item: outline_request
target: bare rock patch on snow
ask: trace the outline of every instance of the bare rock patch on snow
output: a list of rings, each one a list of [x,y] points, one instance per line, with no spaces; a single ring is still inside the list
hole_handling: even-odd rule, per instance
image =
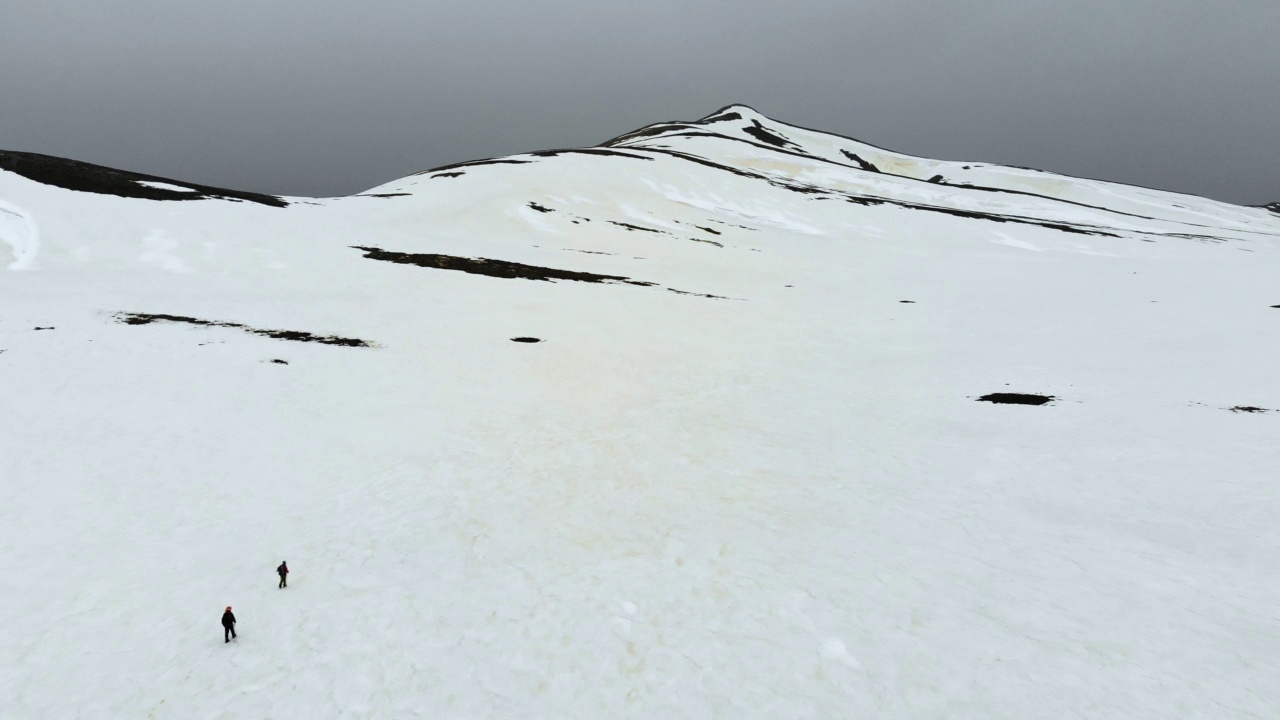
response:
[[[397,252],[362,246],[351,246],[366,253],[364,257],[383,261],[437,269],[458,271],[498,278],[514,278],[553,282],[560,280],[591,283],[632,285],[644,287],[660,287],[657,283],[632,279],[628,277],[549,268],[486,258],[468,258],[439,254],[421,254]],[[723,296],[679,290],[667,287],[669,291],[679,294],[714,299],[730,299]]]
[[[224,189],[187,183],[179,184],[163,178],[114,169],[83,162],[33,153],[0,151],[0,169],[13,172],[35,182],[75,191],[152,200],[195,200],[208,198],[250,202],[277,207],[287,207],[289,202],[273,195]]]
[[[1038,406],[1048,404],[1057,399],[1055,396],[1047,395],[1024,393],[1000,392],[985,395],[976,399],[981,402],[989,402],[995,404],[1013,404]]]
[[[619,221],[608,221],[609,223],[626,229],[630,231],[639,231],[660,234],[670,234],[662,230],[640,226],[625,222]]]
[[[674,236],[674,234],[666,230],[638,225],[622,221],[609,220],[608,223],[625,229],[632,232],[644,232],[663,235]],[[699,237],[687,236],[690,241],[712,245],[719,248],[724,248],[723,244],[717,241]],[[699,226],[693,226],[698,229],[716,235],[721,235],[719,231]]]
[[[789,149],[799,149],[795,144],[778,134],[768,129],[759,120],[753,120],[751,125],[744,127],[743,131],[761,141],[777,147]]]
[[[372,343],[361,339],[318,335],[303,331],[261,329],[234,322],[205,320],[192,317],[167,314],[119,313],[115,316],[122,322],[129,325],[144,325],[159,322],[191,324],[202,326],[234,328],[245,332],[270,338],[302,342],[308,342],[349,347],[373,347]]]
[[[701,297],[711,299],[732,299],[725,296],[721,296],[712,294],[701,293],[685,291],[673,288],[666,288],[671,292],[682,295]]]
[[[1024,216],[981,211],[843,191],[746,170],[702,157],[672,150],[651,147],[645,149],[650,152],[663,154],[717,169],[736,175],[761,181],[775,187],[808,196],[815,200],[841,200],[862,206],[894,206],[908,209],[1000,223],[1036,226],[1068,233],[1116,238],[1120,236],[1100,226],[1064,221],[1056,221]]]
[[[720,112],[707,117],[700,121],[702,123],[710,123],[730,121],[743,119],[742,115],[738,112],[732,111]]]
[[[478,160],[461,162],[430,169],[419,172],[410,177],[421,175],[431,175],[431,179],[442,177],[455,177],[465,173],[455,172],[457,168],[499,165],[512,165],[531,164],[533,160],[523,160],[511,158],[494,158],[496,159]]]
[[[881,172],[877,166],[854,153],[844,149],[840,151],[846,158],[856,163],[861,170],[877,173]]]
[[[699,130],[699,126],[694,124],[677,122],[666,122],[644,127],[611,139],[603,143],[602,146],[616,146],[623,143],[663,134],[672,133],[688,130]],[[736,114],[734,119],[741,119]],[[727,117],[718,119],[731,119]]]
[[[522,279],[553,282],[559,280],[594,283],[624,284],[655,287],[656,283],[634,280],[627,277],[549,268],[487,258],[467,258],[449,255],[394,252],[366,246],[351,246],[365,253],[364,257],[381,261],[463,272],[499,278]]]
[[[598,147],[589,147],[587,148],[571,148],[539,151],[528,154],[537,157],[555,157],[567,154],[578,154],[602,156],[622,157],[653,162],[654,158],[650,156],[624,152],[618,150]]]

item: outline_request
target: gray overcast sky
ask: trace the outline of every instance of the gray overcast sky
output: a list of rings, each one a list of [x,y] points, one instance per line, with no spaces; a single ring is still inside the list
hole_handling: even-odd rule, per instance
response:
[[[590,145],[658,120],[694,119],[740,101],[778,120],[846,135],[897,151],[943,159],[1000,162],[1200,194],[1247,205],[1280,200],[1280,3],[1275,0],[787,0],[648,0],[469,0],[5,0],[0,15],[0,148],[45,153],[189,181],[283,194],[345,195],[413,172],[451,162],[548,148]]]

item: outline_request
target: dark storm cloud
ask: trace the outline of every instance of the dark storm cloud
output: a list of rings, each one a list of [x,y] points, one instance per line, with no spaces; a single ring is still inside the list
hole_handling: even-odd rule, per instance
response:
[[[348,194],[434,165],[552,147],[589,145],[654,121],[698,118],[730,102],[743,102],[779,120],[838,133],[910,154],[950,159],[1001,162],[1183,191],[1251,205],[1280,199],[1279,3],[1166,1],[984,2],[652,0],[648,2],[489,0],[455,3],[397,0],[176,2],[172,0],[9,0],[0,14],[0,147],[58,155],[195,182],[286,194]]]

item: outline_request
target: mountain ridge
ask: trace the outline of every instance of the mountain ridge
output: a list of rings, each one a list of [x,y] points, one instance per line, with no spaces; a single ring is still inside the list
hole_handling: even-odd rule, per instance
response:
[[[0,150],[0,171],[8,171],[36,182],[69,190],[153,200],[181,200],[218,199],[253,202],[282,208],[288,203],[275,195],[219,188],[102,166],[86,162],[35,153]]]
[[[1053,194],[1012,187],[1009,177],[991,184],[991,170],[1020,171],[1067,181],[1089,181],[1203,200],[1200,196],[1101,179],[1076,177],[1034,168],[969,161],[940,161],[893,151],[850,137],[777,121],[744,104],[732,103],[695,121],[663,121],[644,126],[592,146],[543,150],[452,163],[412,173],[409,177],[439,173],[467,167],[522,163],[521,157],[549,157],[558,154],[618,151],[647,140],[641,149],[658,139],[695,135],[719,137],[867,171],[923,181],[997,192],[1013,192],[1052,198]],[[37,153],[0,150],[0,168],[39,182],[73,190],[157,200],[234,199],[281,207],[288,203],[284,196],[214,187]],[[785,137],[788,129],[828,141],[834,139],[854,144],[852,148],[836,147],[836,152],[811,151]],[[367,195],[373,190],[405,179],[397,178],[351,195]],[[727,128],[731,134],[716,131],[737,121],[747,124],[738,128]],[[149,187],[140,183],[160,183],[171,187]],[[1258,206],[1272,211],[1278,203]],[[986,169],[986,173],[966,172]]]
[[[42,253],[47,257],[53,246],[40,241],[43,214],[20,200],[25,191],[19,185],[6,192],[4,179],[14,173],[46,187],[135,201],[207,200],[241,202],[295,212],[306,206],[337,207],[373,199],[389,205],[354,213],[350,220],[358,224],[362,215],[375,223],[398,208],[442,208],[454,202],[467,206],[492,195],[496,186],[538,188],[520,206],[543,208],[536,224],[554,223],[559,189],[580,185],[585,177],[599,177],[609,185],[626,178],[629,189],[599,200],[610,205],[625,197],[647,198],[653,210],[639,212],[620,203],[617,211],[599,219],[630,231],[680,235],[681,223],[662,218],[670,209],[685,215],[672,200],[681,193],[722,185],[741,187],[736,192],[793,207],[797,218],[817,211],[817,203],[890,208],[1008,226],[1036,227],[1074,235],[1219,243],[1248,242],[1280,236],[1276,213],[1194,197],[1004,166],[937,161],[890,152],[855,140],[774,121],[743,105],[729,105],[697,121],[649,125],[592,147],[545,150],[447,165],[410,175],[350,196],[334,198],[287,198],[215,188],[34,154],[0,152],[0,199],[8,198],[8,209],[0,223],[0,236],[14,251],[13,267],[32,268]],[[664,177],[679,177],[680,193],[659,189]],[[720,239],[695,232],[688,240],[722,246]],[[385,248],[389,252],[435,255],[430,249]],[[529,216],[509,228],[513,232],[535,219]],[[536,261],[494,257],[540,267]],[[591,221],[590,213],[569,224]],[[779,191],[796,196],[782,201]],[[740,294],[698,291],[709,295]],[[598,192],[584,187],[586,197]],[[762,194],[749,187],[769,188]]]
[[[915,159],[753,116],[731,106],[698,122],[659,126],[598,147],[542,151],[438,168],[346,197],[253,202],[190,184],[68,164],[58,182],[117,192],[82,192],[0,170],[0,531],[9,627],[0,651],[0,694],[13,717],[690,717],[1267,718],[1280,703],[1280,646],[1273,638],[1280,494],[1275,483],[1280,217],[1270,210],[1022,170]],[[240,637],[225,643],[217,619],[232,605]],[[284,557],[292,571],[284,589],[273,571]]]

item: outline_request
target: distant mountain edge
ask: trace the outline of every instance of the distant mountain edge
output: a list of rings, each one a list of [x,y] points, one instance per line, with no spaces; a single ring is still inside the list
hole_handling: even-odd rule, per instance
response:
[[[109,168],[89,163],[34,153],[0,150],[0,170],[7,170],[39,183],[77,191],[153,200],[193,200],[209,198],[251,202],[276,207],[287,207],[289,203],[280,197],[266,194],[218,188]]]
[[[1047,195],[1024,176],[992,177],[991,170],[1028,171],[1052,183],[1060,179],[1095,181],[1132,187],[1145,187],[1123,182],[1079,177],[1019,166],[974,162],[942,161],[896,152],[847,136],[777,121],[743,104],[730,104],[700,119],[691,121],[667,121],[651,124],[588,147],[545,150],[455,163],[423,170],[410,176],[457,177],[466,169],[479,166],[530,164],[540,158],[570,153],[617,156],[652,162],[655,152],[708,164],[705,158],[695,157],[663,142],[691,138],[710,138],[748,144],[795,156],[856,168],[864,171],[973,190],[1027,195],[1098,209],[1095,205]],[[37,153],[0,150],[0,168],[38,183],[75,191],[162,201],[214,199],[253,203],[284,208],[290,201],[275,195],[214,187],[123,170]],[[1254,207],[1280,215],[1280,201]],[[1146,188],[1183,196],[1188,193]],[[355,195],[368,196],[369,189]],[[967,172],[982,172],[973,178]]]

